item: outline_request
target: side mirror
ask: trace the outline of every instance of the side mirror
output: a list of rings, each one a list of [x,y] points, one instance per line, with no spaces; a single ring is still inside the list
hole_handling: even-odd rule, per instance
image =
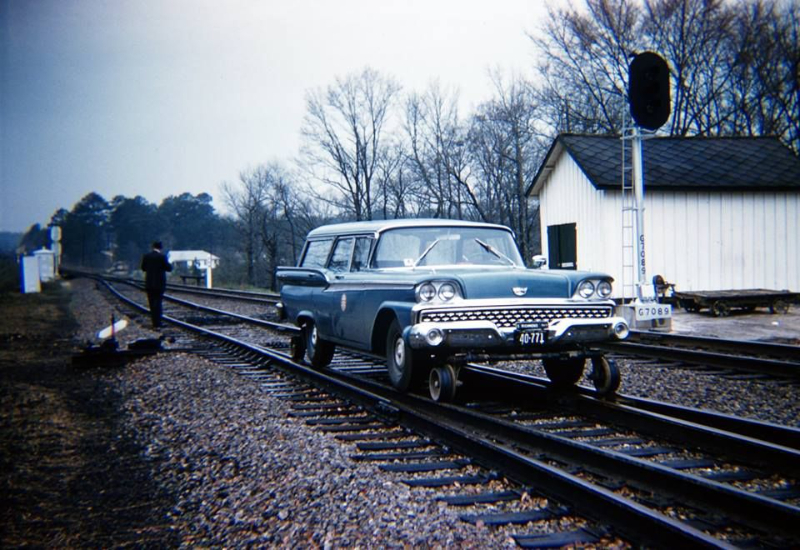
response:
[[[545,256],[541,255],[534,255],[532,258],[532,269],[541,269],[547,264],[547,260]]]

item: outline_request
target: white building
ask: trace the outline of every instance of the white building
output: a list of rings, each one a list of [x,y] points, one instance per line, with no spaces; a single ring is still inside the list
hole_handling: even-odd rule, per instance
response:
[[[681,291],[763,288],[767,289],[800,291],[800,159],[775,138],[651,138],[643,141],[644,158],[646,265],[648,278],[658,274]],[[555,139],[527,194],[539,198],[543,251],[550,267],[605,271],[615,277],[615,295],[621,297],[624,280],[626,297],[631,295],[633,271],[626,256],[623,264],[623,234],[622,191],[622,140],[613,136],[585,136],[564,134]]]

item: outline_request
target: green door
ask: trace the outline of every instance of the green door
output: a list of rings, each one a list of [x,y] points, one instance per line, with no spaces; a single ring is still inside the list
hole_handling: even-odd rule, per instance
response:
[[[548,265],[554,269],[577,269],[577,231],[575,222],[567,224],[553,225],[547,227],[548,249]]]

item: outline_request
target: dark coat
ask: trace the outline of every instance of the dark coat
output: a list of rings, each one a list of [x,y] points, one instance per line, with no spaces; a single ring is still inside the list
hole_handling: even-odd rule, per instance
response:
[[[166,272],[172,271],[172,266],[165,255],[155,250],[143,255],[141,268],[145,273],[145,288],[148,290],[164,290],[166,287]]]

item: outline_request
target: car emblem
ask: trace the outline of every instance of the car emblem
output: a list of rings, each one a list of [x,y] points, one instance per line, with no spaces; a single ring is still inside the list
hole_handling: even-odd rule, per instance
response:
[[[526,287],[513,287],[512,289],[515,295],[520,296],[524,296],[527,292],[528,288]]]

